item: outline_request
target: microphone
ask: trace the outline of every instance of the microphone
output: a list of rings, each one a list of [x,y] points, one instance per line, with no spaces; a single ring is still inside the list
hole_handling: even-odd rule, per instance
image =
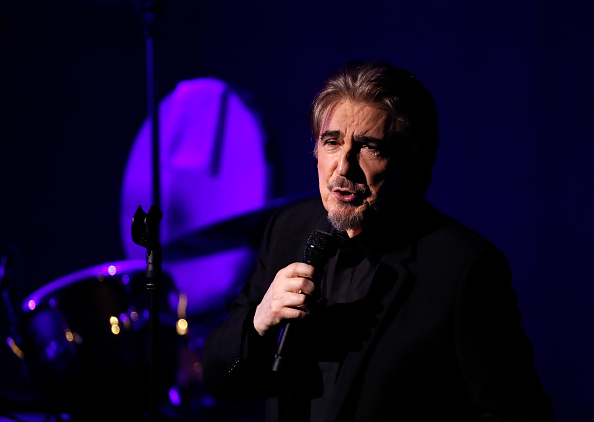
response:
[[[304,253],[304,263],[311,265],[317,270],[321,269],[334,254],[340,245],[339,239],[335,236],[329,233],[320,230],[316,230],[311,233],[306,242]],[[272,370],[278,373],[282,367],[283,357],[287,348],[288,336],[291,324],[289,321],[281,331],[278,342],[277,351],[275,354]]]

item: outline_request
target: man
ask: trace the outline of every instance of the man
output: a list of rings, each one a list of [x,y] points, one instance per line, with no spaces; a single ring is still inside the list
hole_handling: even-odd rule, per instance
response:
[[[382,62],[351,63],[331,77],[312,103],[311,118],[321,197],[300,203],[276,214],[266,230],[255,273],[235,301],[228,320],[210,335],[205,348],[205,381],[209,392],[217,399],[233,401],[266,396],[268,421],[479,421],[552,421],[552,409],[532,364],[532,348],[521,327],[507,260],[490,242],[434,209],[423,197],[429,182],[438,142],[436,112],[431,95],[412,74]],[[340,239],[340,246],[325,265],[314,267],[303,262],[305,241],[313,230],[325,230]],[[271,370],[280,332],[289,321],[292,330],[281,369]]]

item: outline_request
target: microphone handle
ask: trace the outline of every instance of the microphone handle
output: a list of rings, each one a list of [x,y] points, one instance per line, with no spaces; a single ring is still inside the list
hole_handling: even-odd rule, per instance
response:
[[[285,348],[285,344],[287,343],[288,334],[292,325],[289,321],[282,329],[279,336],[277,352],[275,354],[272,369],[275,372],[279,372],[283,364],[283,352]]]
[[[303,262],[312,266],[317,269],[322,269],[330,257],[338,249],[339,241],[335,236],[320,230],[315,230],[308,238],[305,246]],[[288,335],[292,322],[288,322],[282,329],[279,338],[272,368],[273,372],[279,372],[283,364],[283,354],[285,349],[289,348],[288,344]]]
[[[292,323],[288,321],[281,330],[277,344],[277,350],[275,354],[272,369],[275,372],[279,372],[283,364],[283,360],[284,350],[289,349],[288,342],[289,334]],[[307,254],[303,262],[310,265],[315,266],[317,263],[318,265],[322,262],[314,262]]]

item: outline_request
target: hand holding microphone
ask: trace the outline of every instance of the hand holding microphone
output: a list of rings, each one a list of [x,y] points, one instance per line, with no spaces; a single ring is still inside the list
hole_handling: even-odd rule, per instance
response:
[[[260,335],[264,335],[266,331],[284,320],[299,319],[304,318],[309,312],[307,304],[307,299],[309,295],[313,294],[315,287],[313,280],[314,274],[314,267],[303,263],[293,263],[279,271],[256,310],[254,318],[254,327]]]
[[[260,304],[257,308],[254,318],[254,326],[260,335],[264,335],[267,330],[283,321],[304,318],[309,312],[307,305],[307,297],[313,293],[315,288],[314,279],[316,271],[320,271],[328,260],[335,252],[339,245],[338,238],[328,233],[316,230],[309,237],[306,243],[304,254],[304,263],[293,263],[279,271]],[[283,329],[280,336],[273,366],[273,371],[279,371],[289,335],[291,325],[289,321]]]

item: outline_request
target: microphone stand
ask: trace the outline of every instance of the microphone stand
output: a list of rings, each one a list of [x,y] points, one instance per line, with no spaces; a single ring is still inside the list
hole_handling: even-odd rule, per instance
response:
[[[145,247],[147,250],[146,260],[147,264],[147,288],[150,293],[149,328],[149,421],[154,422],[158,421],[158,404],[157,385],[158,377],[157,354],[159,319],[158,298],[158,292],[161,282],[162,251],[158,236],[158,229],[159,223],[162,217],[162,213],[158,208],[152,205],[147,215],[140,205],[134,215],[131,229],[133,241],[139,245]]]
[[[147,288],[150,294],[149,327],[149,390],[148,394],[149,402],[149,421],[154,422],[158,421],[158,396],[157,391],[158,375],[157,354],[159,317],[158,300],[158,292],[161,282],[162,249],[159,240],[159,223],[162,217],[160,206],[160,165],[159,148],[160,144],[159,129],[159,106],[156,91],[153,42],[157,15],[160,5],[160,0],[138,0],[143,19],[146,55],[147,105],[147,116],[151,123],[152,165],[152,181],[153,203],[147,215],[140,205],[134,216],[132,226],[132,233],[133,241],[141,246],[147,248]]]
[[[153,44],[157,14],[160,4],[159,0],[141,0],[141,10],[143,15],[146,57],[147,100],[147,116],[151,123],[152,167],[152,172],[153,204],[160,209],[160,167],[159,148],[160,144],[159,129],[159,112],[158,97],[156,93],[156,84],[154,60],[154,46]]]

